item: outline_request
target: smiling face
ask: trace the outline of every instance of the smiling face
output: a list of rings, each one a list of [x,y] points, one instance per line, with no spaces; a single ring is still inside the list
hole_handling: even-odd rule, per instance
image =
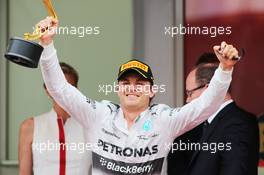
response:
[[[152,90],[152,86],[150,82],[137,73],[133,71],[126,73],[119,79],[118,86],[119,84],[118,94],[120,101],[121,107],[122,107],[128,110],[139,110],[143,111],[144,110],[148,107],[150,103],[150,97],[151,99],[154,95],[154,94]]]

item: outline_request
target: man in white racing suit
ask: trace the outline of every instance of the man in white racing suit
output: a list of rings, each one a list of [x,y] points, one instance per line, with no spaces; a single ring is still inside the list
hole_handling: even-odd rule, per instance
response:
[[[164,104],[150,105],[151,99],[155,96],[152,88],[153,82],[153,78],[150,67],[146,64],[137,60],[132,60],[120,66],[118,77],[118,94],[120,101],[120,106],[107,101],[97,102],[85,96],[77,89],[67,82],[61,70],[55,49],[53,43],[53,38],[58,24],[58,20],[48,17],[37,24],[39,28],[49,28],[49,32],[45,34],[41,37],[40,42],[44,49],[40,62],[41,69],[45,83],[50,94],[58,104],[62,106],[71,116],[75,116],[77,121],[85,127],[88,142],[92,144],[93,174],[123,174],[138,175],[161,174],[162,167],[164,160],[170,149],[170,145],[176,137],[193,128],[204,121],[219,108],[223,101],[228,88],[230,84],[233,67],[237,61],[232,59],[238,56],[238,52],[232,45],[222,42],[220,46],[214,46],[214,50],[220,62],[219,68],[216,71],[209,85],[203,94],[198,98],[180,108],[172,108]]]

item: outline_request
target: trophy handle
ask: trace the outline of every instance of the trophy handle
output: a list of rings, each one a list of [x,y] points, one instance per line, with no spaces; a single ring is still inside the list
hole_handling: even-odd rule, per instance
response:
[[[44,2],[46,9],[47,7],[48,14],[54,18],[57,19],[57,16],[55,11],[51,2],[51,0],[43,0],[43,4]]]
[[[41,31],[41,29],[40,29],[36,26],[35,25],[35,29],[33,33],[32,34],[28,33],[25,33],[24,35],[24,39],[27,40],[36,40],[40,38],[42,36],[48,32],[48,31],[46,28],[45,31]],[[49,16],[54,17],[52,18],[57,19],[57,16],[55,11],[51,2],[51,0],[43,0],[43,2],[48,12]]]

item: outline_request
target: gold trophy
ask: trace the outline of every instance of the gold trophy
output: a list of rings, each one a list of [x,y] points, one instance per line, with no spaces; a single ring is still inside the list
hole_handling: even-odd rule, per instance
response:
[[[24,35],[24,39],[16,37],[11,38],[9,42],[5,56],[7,59],[17,64],[27,67],[32,68],[36,68],[38,67],[38,63],[42,52],[44,48],[42,46],[35,42],[33,42],[33,40],[37,40],[48,32],[48,28],[43,30],[35,26],[35,29],[33,33],[25,33]],[[51,2],[51,0],[43,0],[44,5],[47,9],[49,16],[53,17],[53,18],[57,19],[57,16]]]

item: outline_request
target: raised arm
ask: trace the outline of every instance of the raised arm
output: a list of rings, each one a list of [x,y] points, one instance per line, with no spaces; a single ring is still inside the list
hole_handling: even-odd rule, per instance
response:
[[[97,109],[103,106],[99,103],[91,100],[87,98],[76,88],[67,82],[65,77],[59,65],[59,62],[57,56],[56,50],[53,44],[53,38],[55,34],[56,29],[58,25],[58,21],[48,16],[47,18],[38,23],[38,27],[47,29],[48,27],[49,32],[45,34],[40,38],[40,42],[44,49],[40,60],[40,64],[43,77],[46,86],[50,94],[55,101],[68,112],[71,116],[76,118],[84,127],[88,127],[89,123],[91,124],[94,120],[97,115],[97,112],[103,110]]]
[[[233,67],[237,61],[232,59],[238,56],[237,50],[231,45],[229,45],[222,41],[221,46],[214,46],[214,50],[217,56],[220,61],[220,64],[209,84],[208,88],[202,93],[200,97],[185,105],[181,108],[172,109],[164,110],[163,114],[171,116],[168,119],[170,131],[172,132],[172,139],[193,128],[201,123],[207,119],[218,110],[218,109],[223,102],[225,96],[230,85]]]

